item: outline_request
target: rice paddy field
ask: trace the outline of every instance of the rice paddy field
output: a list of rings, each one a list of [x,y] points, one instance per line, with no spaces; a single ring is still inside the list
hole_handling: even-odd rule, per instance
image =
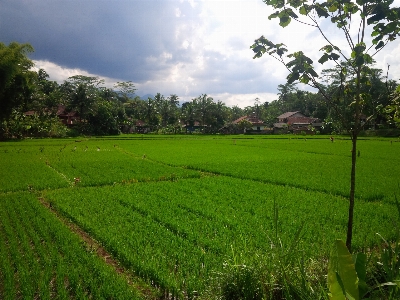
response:
[[[251,264],[261,259],[267,260],[273,246],[273,237],[279,235],[282,244],[289,244],[301,227],[301,253],[307,260],[326,258],[335,239],[346,237],[351,151],[351,141],[344,137],[331,142],[328,137],[262,136],[126,136],[119,137],[14,141],[0,143],[0,299],[140,299],[160,297],[160,292],[179,298],[194,298],[203,294],[219,271],[237,255],[242,263]],[[396,139],[363,139],[358,142],[356,197],[353,248],[360,250],[376,246],[382,236],[388,239],[395,238],[400,218],[395,204],[400,194],[400,141]],[[82,233],[97,243],[115,262],[113,267],[85,243]],[[130,279],[118,272],[119,268],[126,270],[135,277]],[[278,219],[274,207],[278,207]]]

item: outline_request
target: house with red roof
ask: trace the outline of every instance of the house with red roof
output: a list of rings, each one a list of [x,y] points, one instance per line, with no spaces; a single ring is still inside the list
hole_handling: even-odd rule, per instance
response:
[[[274,133],[284,133],[291,132],[295,134],[299,133],[304,132],[308,134],[314,134],[316,130],[320,130],[323,124],[318,118],[307,117],[298,111],[293,112],[287,112],[277,117],[277,123],[274,123]]]
[[[251,124],[251,129],[249,128],[246,130],[245,128],[245,132],[262,133],[270,133],[269,131],[270,129],[265,122],[259,119],[256,115],[257,114],[253,114],[251,115],[243,116],[232,122],[233,125],[239,125],[242,121],[246,120],[247,121]]]
[[[43,113],[49,115],[55,114],[60,120],[63,124],[69,127],[71,127],[76,124],[80,121],[80,118],[78,112],[74,111],[68,111],[64,105],[58,105],[56,110],[48,110],[48,109]],[[30,111],[25,112],[25,116],[31,116],[38,115],[37,111],[32,110]]]

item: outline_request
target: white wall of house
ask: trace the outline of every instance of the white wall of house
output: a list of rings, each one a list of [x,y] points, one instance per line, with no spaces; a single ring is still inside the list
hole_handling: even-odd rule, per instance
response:
[[[267,127],[263,125],[259,125],[258,126],[254,126],[253,125],[252,130],[258,131],[256,130],[263,130]]]

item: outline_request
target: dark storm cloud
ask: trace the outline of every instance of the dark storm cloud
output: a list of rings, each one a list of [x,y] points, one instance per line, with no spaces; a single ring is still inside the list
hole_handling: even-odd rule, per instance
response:
[[[161,71],[177,60],[190,61],[191,57],[186,55],[183,51],[176,49],[180,41],[176,39],[175,32],[179,23],[188,22],[189,17],[192,24],[196,22],[197,14],[188,2],[156,1],[146,0],[140,1],[80,1],[36,0],[32,1],[16,0],[3,0],[0,11],[0,40],[5,43],[14,41],[31,43],[36,50],[31,58],[39,60],[49,60],[59,65],[71,68],[79,68],[95,74],[139,82],[149,77],[154,70]],[[173,58],[161,65],[153,64],[145,58],[152,57],[159,57],[164,52],[174,53]],[[179,8],[181,17],[176,17],[176,8]]]

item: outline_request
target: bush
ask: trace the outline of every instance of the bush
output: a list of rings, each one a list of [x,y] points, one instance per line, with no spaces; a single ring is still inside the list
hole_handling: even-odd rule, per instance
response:
[[[221,295],[222,299],[229,300],[235,300],[239,299],[246,300],[262,300],[264,295],[262,283],[260,281],[260,275],[256,272],[254,268],[251,268],[245,265],[241,265],[237,266],[231,266],[227,269],[222,281],[221,288]]]

